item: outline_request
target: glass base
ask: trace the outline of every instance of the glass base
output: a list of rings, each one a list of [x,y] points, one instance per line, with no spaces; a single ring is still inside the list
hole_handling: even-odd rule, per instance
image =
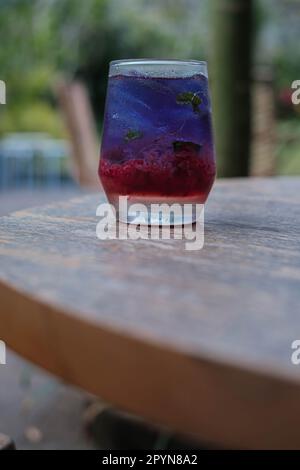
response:
[[[199,196],[192,198],[188,197],[175,199],[171,197],[159,198],[137,198],[130,196],[125,205],[118,205],[113,201],[117,214],[118,220],[124,223],[139,225],[170,226],[178,226],[195,223],[199,218],[204,205]]]

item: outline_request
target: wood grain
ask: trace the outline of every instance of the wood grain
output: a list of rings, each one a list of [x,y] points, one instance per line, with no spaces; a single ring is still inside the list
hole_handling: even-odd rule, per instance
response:
[[[279,179],[225,180],[217,183],[207,205],[205,217],[205,247],[199,252],[187,252],[181,240],[157,241],[99,241],[95,234],[97,219],[94,212],[102,196],[90,195],[40,208],[22,211],[0,219],[0,337],[19,353],[67,380],[86,389],[123,408],[202,440],[226,446],[253,447],[300,447],[300,368],[291,364],[291,342],[300,337],[299,297],[300,272],[299,227],[300,179]]]

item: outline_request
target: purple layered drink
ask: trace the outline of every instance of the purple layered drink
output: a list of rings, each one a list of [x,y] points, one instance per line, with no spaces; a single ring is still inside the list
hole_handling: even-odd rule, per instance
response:
[[[206,67],[206,63],[191,61],[186,62],[176,61],[118,61],[111,64],[106,103],[106,108],[99,171],[100,178],[109,201],[117,207],[119,195],[128,196],[129,203],[178,203],[182,204],[191,203],[204,204],[214,181],[216,170],[211,121],[211,111]]]

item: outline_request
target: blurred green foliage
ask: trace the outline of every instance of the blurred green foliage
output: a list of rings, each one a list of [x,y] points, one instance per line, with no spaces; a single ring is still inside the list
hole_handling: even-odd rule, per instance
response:
[[[0,0],[0,42],[6,46],[0,49],[0,65],[1,77],[7,84],[9,107],[0,110],[0,134],[12,129],[21,130],[32,127],[36,131],[43,131],[49,126],[48,131],[57,135],[60,126],[54,124],[55,108],[53,98],[53,87],[56,75],[60,72],[68,76],[81,78],[88,86],[95,114],[100,127],[103,112],[109,61],[117,58],[144,57],[203,58],[207,49],[207,28],[199,28],[200,11],[207,11],[208,0],[155,0],[149,1],[139,0]]]
[[[292,175],[300,175],[300,130],[299,119],[287,119],[277,124],[277,134],[278,136],[276,152],[277,170],[279,174],[291,176]]]
[[[210,2],[205,0],[45,0],[0,0],[0,78],[7,82],[9,105],[23,108],[34,102],[43,100],[49,107],[53,106],[53,96],[52,89],[56,74],[60,71],[67,75],[81,77],[88,85],[96,115],[99,121],[103,111],[108,64],[112,59],[135,57],[160,57],[206,59],[210,41],[209,16]],[[281,36],[292,44],[292,37],[288,27],[281,31],[279,21],[289,13],[292,19],[300,10],[300,5],[292,0],[257,0],[256,11],[256,29],[261,38],[260,43],[256,45],[256,60],[273,62],[277,82],[282,85],[295,79],[300,64],[295,48],[287,47],[279,40]],[[272,26],[277,29],[272,40]],[[271,49],[265,45],[271,44]]]
[[[5,114],[4,111],[0,122],[1,128],[1,134],[17,132],[43,132],[59,138],[64,136],[64,129],[62,120],[60,115],[54,107],[45,102],[41,102],[35,101],[29,105],[19,106],[15,106],[6,109]]]
[[[53,94],[53,86],[58,74],[81,78],[88,86],[99,130],[102,120],[109,60],[134,57],[157,57],[207,59],[210,43],[210,0],[0,0],[0,78],[7,83],[7,105],[0,107],[0,136],[9,131],[46,131],[55,136],[63,136],[64,132]],[[257,0],[255,57],[256,63],[268,63],[273,67],[277,90],[289,86],[293,80],[300,79],[300,53],[297,44],[299,26],[300,0]]]

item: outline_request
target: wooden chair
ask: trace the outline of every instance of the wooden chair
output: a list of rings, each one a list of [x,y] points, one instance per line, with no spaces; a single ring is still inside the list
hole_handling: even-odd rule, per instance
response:
[[[99,143],[94,119],[87,91],[84,85],[78,81],[69,81],[61,79],[56,82],[55,90],[66,126],[70,137],[72,164],[72,169],[74,177],[82,187],[99,188],[100,183],[98,177]]]

